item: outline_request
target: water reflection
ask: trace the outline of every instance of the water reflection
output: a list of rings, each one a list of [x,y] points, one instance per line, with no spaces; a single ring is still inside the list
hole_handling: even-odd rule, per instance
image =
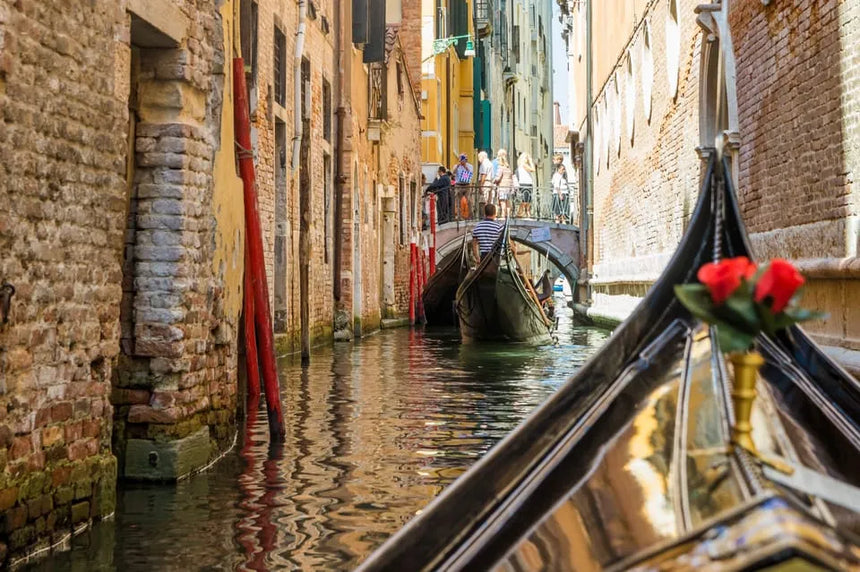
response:
[[[173,486],[124,486],[119,492],[115,521],[101,524],[73,540],[72,550],[32,565],[37,570],[237,569],[242,570],[293,569],[350,569],[394,532],[540,404],[602,344],[607,334],[600,330],[573,327],[568,313],[561,313],[558,346],[537,349],[507,345],[460,345],[455,330],[429,331],[388,330],[353,345],[341,344],[315,352],[308,368],[287,357],[280,362],[287,440],[281,447],[269,447],[264,409],[251,415],[234,451],[209,471]]]

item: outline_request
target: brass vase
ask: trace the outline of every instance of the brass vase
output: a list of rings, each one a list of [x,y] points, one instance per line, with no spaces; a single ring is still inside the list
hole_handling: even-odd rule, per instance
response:
[[[732,442],[754,454],[759,454],[752,438],[751,414],[754,400],[757,394],[756,389],[756,383],[759,369],[765,362],[762,356],[756,351],[741,353],[732,353],[728,355],[734,370],[734,381],[731,394],[735,413],[735,422],[731,432]]]

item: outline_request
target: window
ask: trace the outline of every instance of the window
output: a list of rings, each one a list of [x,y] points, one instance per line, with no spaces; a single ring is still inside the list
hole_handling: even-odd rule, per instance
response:
[[[607,94],[605,94],[602,103],[603,131],[601,135],[603,143],[603,154],[606,160],[606,166],[609,167],[610,161],[611,135],[612,137],[611,129],[612,117],[610,116],[610,112]]]
[[[613,84],[611,88],[612,102],[612,114],[614,151],[616,155],[620,155],[621,145],[622,121],[621,100],[618,72],[613,77]]]
[[[651,45],[651,35],[650,24],[646,22],[644,27],[642,47],[641,69],[643,96],[643,108],[646,120],[650,123],[652,107],[652,95],[654,75],[654,63]]]
[[[398,188],[400,201],[400,245],[405,246],[408,242],[408,204],[406,194],[405,181],[402,175],[399,178],[399,184]]]
[[[322,92],[323,98],[323,136],[326,141],[331,142],[332,130],[332,102],[331,87],[329,81],[325,78],[323,78]]]
[[[680,34],[678,4],[677,0],[669,0],[666,27],[666,64],[669,93],[670,97],[674,99],[677,95],[678,91],[680,59]]]
[[[324,263],[329,264],[330,260],[329,256],[332,231],[332,215],[331,211],[332,195],[332,163],[330,154],[325,154],[323,158],[324,192]]]
[[[625,114],[627,135],[632,146],[634,139],[636,91],[633,58],[632,54],[628,49],[624,66],[625,72]]]
[[[596,104],[593,109],[594,119],[594,124],[593,145],[595,156],[596,169],[599,174],[602,160],[601,117],[599,108]]]
[[[277,27],[275,27],[274,36],[274,55],[273,59],[275,100],[279,105],[284,106],[286,101],[286,39],[284,33]]]
[[[396,72],[397,92],[399,97],[402,98],[404,94],[403,75],[403,68],[401,62],[398,61],[396,64]]]
[[[413,229],[417,227],[416,222],[416,202],[417,192],[416,183],[413,179],[410,183],[410,229]]]
[[[256,85],[257,78],[258,20],[258,6],[256,1],[252,0],[242,0],[240,6],[240,39],[242,51],[246,72],[246,80],[249,94]],[[255,102],[251,102],[252,108],[255,107]]]

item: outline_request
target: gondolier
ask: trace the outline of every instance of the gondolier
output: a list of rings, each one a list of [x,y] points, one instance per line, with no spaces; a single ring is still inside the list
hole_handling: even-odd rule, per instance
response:
[[[496,221],[496,209],[494,204],[486,204],[484,207],[484,218],[478,222],[472,231],[473,240],[472,243],[473,252],[477,261],[481,260],[486,254],[490,252],[497,241],[502,229],[502,225]]]

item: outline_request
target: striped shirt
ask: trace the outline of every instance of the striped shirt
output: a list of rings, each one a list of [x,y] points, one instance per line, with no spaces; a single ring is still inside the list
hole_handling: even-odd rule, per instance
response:
[[[472,232],[472,236],[478,242],[479,248],[479,252],[482,257],[491,250],[498,238],[502,230],[501,224],[491,219],[484,219],[477,223]]]

